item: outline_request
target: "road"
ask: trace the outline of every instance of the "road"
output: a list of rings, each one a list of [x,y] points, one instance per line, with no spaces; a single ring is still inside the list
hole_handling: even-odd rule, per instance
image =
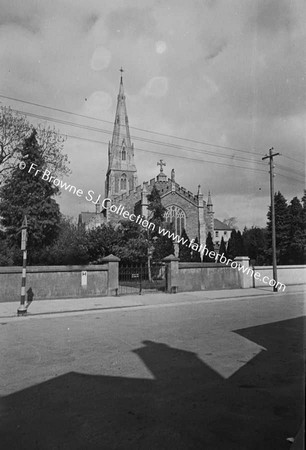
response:
[[[2,321],[0,347],[2,391],[1,396],[1,446],[4,450],[19,449],[43,450],[56,449],[145,449],[272,450],[290,449],[288,438],[296,434],[303,418],[304,372],[303,340],[305,333],[305,315],[304,294],[296,293],[202,302],[199,294],[198,298],[191,296],[189,302],[161,304],[130,309],[105,310],[71,315]]]

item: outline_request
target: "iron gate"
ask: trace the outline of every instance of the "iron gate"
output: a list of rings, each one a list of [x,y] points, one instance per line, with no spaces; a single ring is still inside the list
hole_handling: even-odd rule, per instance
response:
[[[161,262],[151,262],[150,266],[146,263],[119,263],[119,295],[128,294],[140,294],[146,292],[160,292],[165,291],[166,286],[165,267],[165,263]]]

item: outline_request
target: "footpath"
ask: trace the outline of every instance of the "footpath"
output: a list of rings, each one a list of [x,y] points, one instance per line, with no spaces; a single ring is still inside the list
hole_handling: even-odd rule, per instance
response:
[[[286,287],[286,292],[273,293],[272,288],[259,288],[223,290],[197,291],[179,293],[175,294],[148,292],[144,291],[142,295],[133,294],[114,297],[102,297],[80,298],[41,300],[35,300],[29,305],[27,314],[23,316],[17,316],[18,302],[4,302],[0,303],[0,319],[17,320],[22,320],[37,317],[59,316],[65,314],[69,314],[73,315],[92,311],[111,310],[118,309],[152,307],[160,305],[171,304],[197,303],[235,300],[253,298],[259,297],[280,296],[297,293],[306,293],[306,285],[293,285]]]

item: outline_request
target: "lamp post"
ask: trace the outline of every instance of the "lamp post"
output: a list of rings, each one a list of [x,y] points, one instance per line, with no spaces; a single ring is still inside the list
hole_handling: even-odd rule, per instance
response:
[[[17,314],[18,316],[27,314],[27,306],[25,305],[26,287],[26,276],[27,254],[27,249],[26,251],[27,243],[27,218],[25,215],[24,218],[21,229],[21,249],[23,252],[23,264],[22,271],[21,292],[21,296],[20,305],[17,310]]]

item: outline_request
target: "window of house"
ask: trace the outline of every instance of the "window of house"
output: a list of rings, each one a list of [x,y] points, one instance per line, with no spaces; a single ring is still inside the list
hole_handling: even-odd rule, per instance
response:
[[[176,234],[181,235],[182,232],[185,227],[186,229],[186,215],[184,211],[180,208],[177,206],[173,205],[168,207],[165,214],[165,217],[166,221],[173,224],[174,228]]]
[[[227,235],[227,231],[224,231],[224,235]]]
[[[215,233],[216,238],[217,237],[219,237],[219,232],[217,230]]]

